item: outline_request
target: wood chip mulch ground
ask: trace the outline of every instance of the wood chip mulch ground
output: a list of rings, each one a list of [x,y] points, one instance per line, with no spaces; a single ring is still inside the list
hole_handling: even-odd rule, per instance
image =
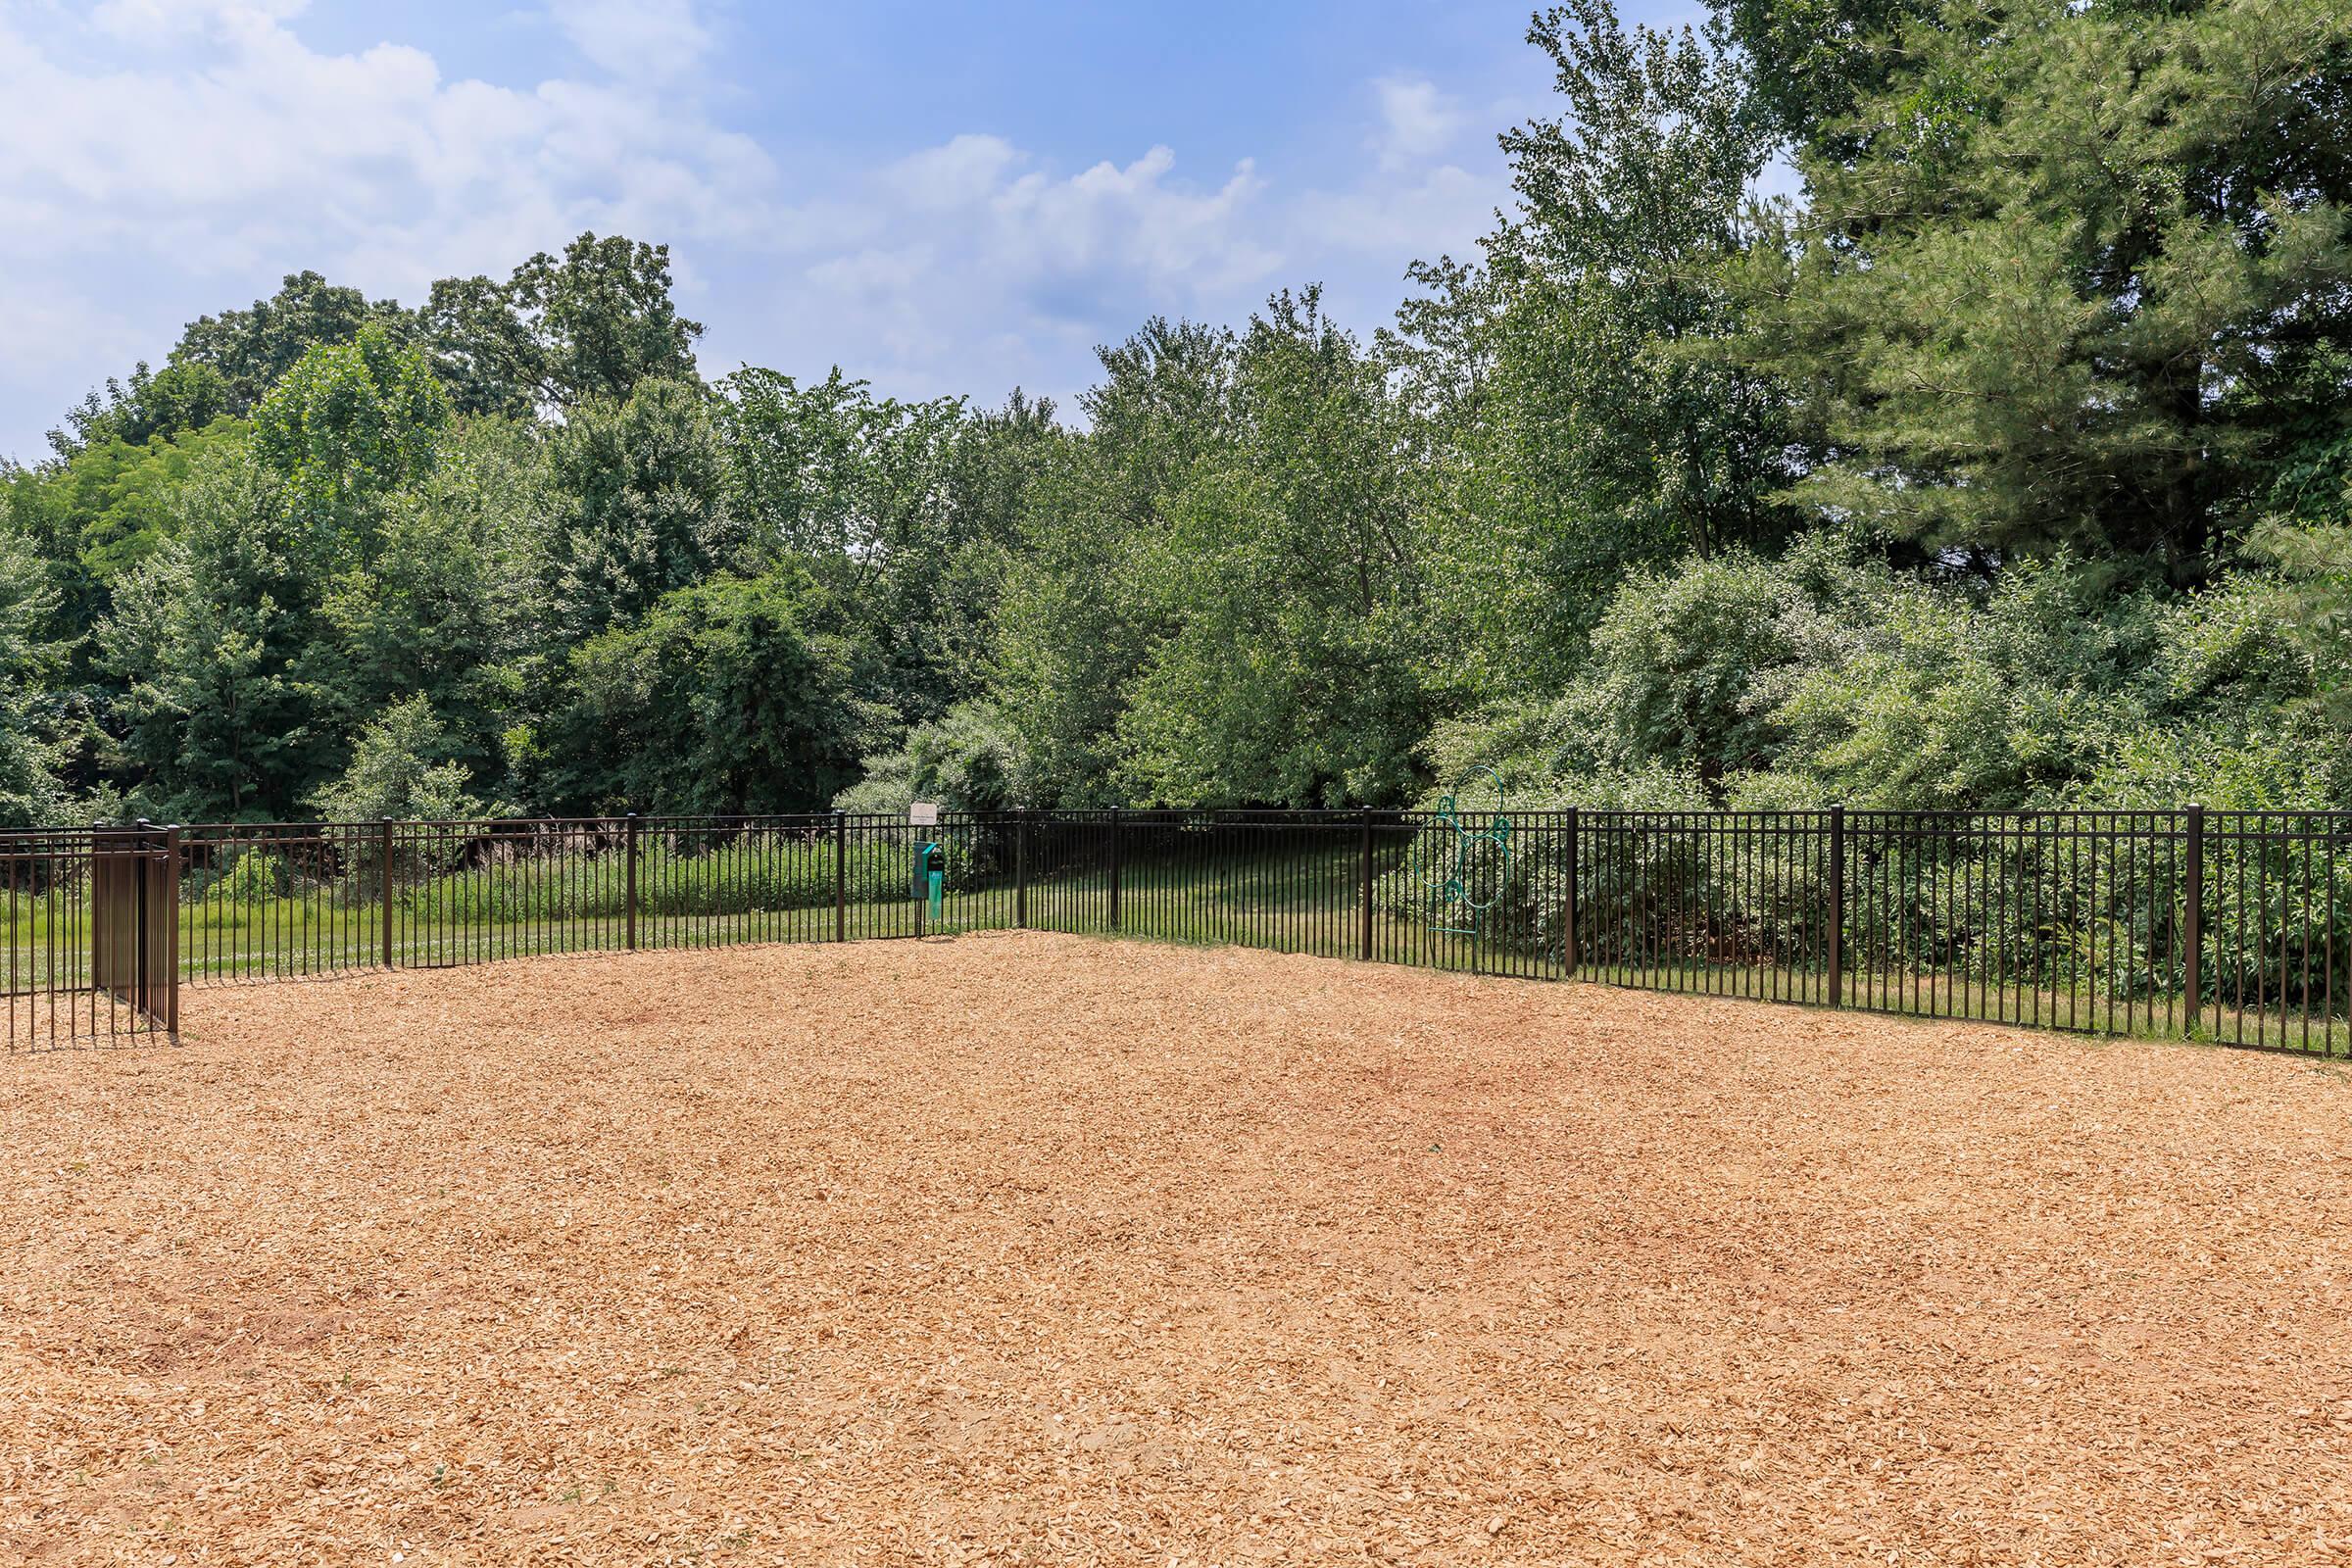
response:
[[[1104,1563],[2352,1564],[2352,1075],[2289,1058],[1418,972],[1260,954],[1007,935],[938,942],[612,956],[193,993],[183,1046],[8,1058],[0,1106],[0,1563]]]

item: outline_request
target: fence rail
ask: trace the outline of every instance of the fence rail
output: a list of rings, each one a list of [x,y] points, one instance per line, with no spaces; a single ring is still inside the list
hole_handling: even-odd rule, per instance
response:
[[[853,941],[1018,928],[1253,946],[1328,956],[2107,1033],[2159,1034],[2352,1056],[2352,868],[2341,864],[2352,813],[2185,809],[2036,812],[1828,810],[1693,812],[1575,809],[1516,813],[1124,810],[947,813],[934,825],[845,813],[539,820],[270,823],[0,833],[0,963],[5,963],[11,1051],[176,1029],[177,987],[467,963],[533,955],[803,941]]]

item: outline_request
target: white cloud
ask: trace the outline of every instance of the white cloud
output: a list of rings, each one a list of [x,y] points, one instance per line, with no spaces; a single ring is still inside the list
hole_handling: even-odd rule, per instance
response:
[[[663,79],[680,75],[697,64],[711,45],[711,34],[695,14],[692,0],[550,0],[550,11],[560,30],[584,57],[616,77]]]
[[[1446,149],[1462,129],[1465,119],[1458,105],[1427,78],[1394,75],[1378,78],[1373,84],[1381,122],[1371,143],[1381,170],[1395,172],[1425,162]]]
[[[1363,169],[1314,188],[1273,180],[1250,159],[1198,172],[1161,144],[1084,166],[1058,164],[999,135],[967,132],[879,163],[781,168],[765,147],[711,118],[710,33],[686,1],[550,0],[547,15],[595,71],[517,84],[450,77],[429,52],[395,40],[346,54],[312,48],[297,31],[298,0],[113,0],[86,15],[0,8],[0,103],[7,103],[8,157],[0,162],[0,282],[19,310],[0,367],[0,454],[31,455],[41,430],[85,388],[166,350],[187,318],[267,293],[282,273],[308,266],[373,295],[417,300],[434,277],[505,270],[588,228],[670,242],[683,304],[711,326],[704,360],[714,373],[743,359],[808,372],[835,360],[906,393],[1000,393],[1015,381],[1066,393],[1086,378],[1089,350],[1157,313],[1233,320],[1277,285],[1358,277],[1333,297],[1366,326],[1388,311],[1404,261],[1469,242],[1504,194],[1498,179],[1447,162],[1466,117],[1427,79],[1397,76],[1370,83]]]
[[[644,73],[513,85],[446,77],[432,54],[395,41],[345,54],[312,49],[288,24],[298,6],[282,0],[113,0],[86,15],[0,8],[0,102],[7,105],[6,160],[0,160],[0,276],[11,299],[39,299],[38,320],[22,318],[0,362],[0,454],[29,455],[41,427],[87,386],[129,368],[119,346],[127,338],[155,359],[189,318],[266,293],[282,273],[309,266],[377,296],[418,297],[434,276],[506,269],[587,228],[665,239],[683,248],[740,240],[772,215],[777,172],[765,152]],[[652,8],[663,24],[632,42],[620,7],[567,6],[564,22],[588,56],[630,50],[647,70],[667,71],[688,60],[705,35],[683,4]]]
[[[992,396],[1053,365],[1055,379],[1098,342],[1133,328],[1148,311],[1221,317],[1251,304],[1278,279],[1287,258],[1271,236],[1265,182],[1246,160],[1210,185],[1185,179],[1173,151],[1158,145],[1124,163],[1104,161],[1072,172],[1054,172],[1000,137],[964,134],[898,160],[864,182],[862,199],[821,220],[810,215],[777,239],[777,250],[805,258],[775,284],[766,302],[778,332],[859,348],[849,367],[913,392],[975,391]]]
[[[518,255],[584,226],[624,225],[687,237],[726,227],[740,207],[765,199],[774,172],[758,145],[622,84],[551,80],[527,90],[444,78],[431,55],[391,42],[344,56],[314,52],[279,24],[249,14],[195,54],[98,72],[77,70],[0,30],[0,100],[11,104],[11,153],[0,181],[0,258],[52,260],[61,248],[144,250],[173,270],[235,272],[260,265],[326,265],[372,257],[367,287],[411,290],[462,259],[480,267],[486,240]]]
[[[132,44],[162,45],[208,32],[237,33],[267,26],[307,10],[307,0],[104,0],[90,11],[92,24],[104,33]]]
[[[1474,173],[1446,163],[1394,180],[1334,191],[1306,192],[1292,211],[1303,245],[1325,255],[1334,250],[1387,253],[1430,260],[1443,250],[1458,255],[1493,226],[1494,215],[1509,198],[1507,182],[1498,176]]]

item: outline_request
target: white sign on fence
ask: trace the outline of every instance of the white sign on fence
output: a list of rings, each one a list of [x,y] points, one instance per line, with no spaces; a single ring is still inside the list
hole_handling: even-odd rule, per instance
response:
[[[910,825],[929,826],[937,824],[940,807],[935,803],[918,801],[910,804],[908,811],[908,821]]]

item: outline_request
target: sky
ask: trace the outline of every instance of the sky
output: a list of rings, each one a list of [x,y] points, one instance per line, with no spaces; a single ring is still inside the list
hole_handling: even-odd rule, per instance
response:
[[[1552,108],[1548,63],[1524,40],[1530,5],[1404,0],[1111,3],[756,4],[751,0],[433,0],[404,5],[267,0],[0,0],[0,453],[30,462],[70,403],[143,359],[159,364],[188,319],[264,297],[300,269],[413,305],[440,275],[507,272],[585,229],[669,244],[680,311],[707,325],[698,353],[706,376],[754,363],[807,378],[837,365],[892,396],[966,395],[993,405],[1017,386],[1064,405],[1093,381],[1095,346],[1122,339],[1154,314],[1239,322],[1273,289],[1322,282],[1333,314],[1362,334],[1390,319],[1413,259],[1469,252],[1511,197],[1496,133]],[[1642,0],[1624,11],[1652,24],[1695,21],[1697,5]]]

